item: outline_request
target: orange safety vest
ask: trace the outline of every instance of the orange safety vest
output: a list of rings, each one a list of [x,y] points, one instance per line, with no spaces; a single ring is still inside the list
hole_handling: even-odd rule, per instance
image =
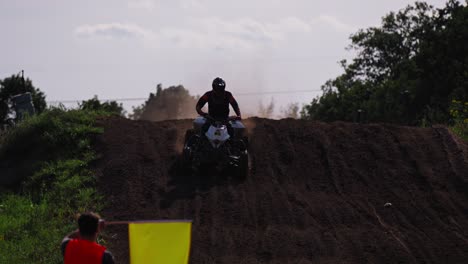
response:
[[[103,255],[106,249],[105,247],[96,243],[87,240],[77,239],[71,239],[67,244],[65,249],[64,264],[102,264]]]

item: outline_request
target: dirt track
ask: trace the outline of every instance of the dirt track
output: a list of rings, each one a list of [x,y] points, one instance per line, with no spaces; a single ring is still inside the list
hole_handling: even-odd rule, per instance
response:
[[[100,189],[109,202],[102,215],[109,220],[160,219],[194,219],[191,255],[192,263],[468,263],[468,146],[452,136],[446,128],[414,128],[383,125],[360,125],[345,123],[327,124],[307,121],[254,119],[247,120],[253,128],[250,135],[251,172],[244,182],[219,177],[194,178],[184,174],[178,167],[177,159],[184,131],[192,124],[188,120],[159,122],[155,123],[114,118],[100,121],[106,130],[95,145],[103,157],[96,164]],[[109,227],[107,239],[119,263],[128,263],[127,231],[125,227]]]

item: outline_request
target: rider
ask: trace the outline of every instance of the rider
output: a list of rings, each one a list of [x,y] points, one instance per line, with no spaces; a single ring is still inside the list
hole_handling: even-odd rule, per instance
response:
[[[224,121],[228,119],[230,110],[229,105],[233,107],[238,119],[241,119],[241,113],[237,102],[231,93],[225,90],[226,84],[224,80],[218,77],[213,80],[212,86],[212,90],[205,93],[199,100],[196,106],[196,110],[200,116],[206,117],[209,116],[217,121]],[[207,102],[208,104],[208,113],[203,112],[202,109]],[[208,129],[209,122],[207,122],[203,128],[204,131]],[[228,130],[232,129],[229,125]],[[228,133],[232,135],[232,131]]]
[[[224,80],[218,77],[212,81],[212,90],[205,93],[199,100],[196,105],[196,110],[199,115],[205,117],[205,122],[200,131],[202,136],[208,129],[213,121],[219,121],[224,123],[231,138],[234,134],[232,125],[228,122],[230,109],[228,105],[232,106],[239,121],[241,118],[241,113],[237,102],[231,93],[225,90],[226,84]],[[198,171],[201,158],[201,152],[199,151],[194,154],[192,162],[192,168],[194,171]],[[208,104],[208,113],[205,113],[202,109],[207,102]],[[218,165],[218,169],[223,166],[220,162]],[[225,164],[230,160],[224,159]]]

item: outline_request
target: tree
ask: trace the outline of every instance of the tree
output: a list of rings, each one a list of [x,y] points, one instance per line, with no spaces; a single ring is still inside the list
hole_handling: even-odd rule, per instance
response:
[[[339,120],[351,121],[356,119],[356,113],[365,113],[369,121],[391,122],[418,125],[424,120],[446,123],[449,119],[449,104],[454,99],[466,101],[468,97],[468,73],[466,63],[468,59],[468,7],[454,0],[449,0],[444,8],[437,9],[425,3],[417,2],[396,13],[391,13],[383,17],[381,26],[361,30],[351,36],[351,48],[357,51],[357,57],[349,64],[345,61],[340,62],[345,72],[336,78],[328,81],[322,87],[323,95],[304,107],[301,113],[304,118],[328,121]]]
[[[103,103],[102,104],[96,95],[91,99],[83,101],[79,104],[79,108],[83,110],[104,111],[118,115],[123,116],[125,116],[125,111],[122,105],[123,104],[120,104],[115,101],[107,101]]]
[[[287,105],[286,109],[283,109],[282,112],[283,117],[288,118],[292,118],[296,119],[299,118],[299,112],[300,108],[298,103],[291,103]]]
[[[150,93],[148,100],[140,106],[133,108],[133,114],[128,115],[133,119],[138,119],[156,121],[172,119],[192,118],[197,115],[195,108],[198,98],[190,95],[189,91],[181,85],[175,86],[171,86],[167,88],[162,88],[162,84],[157,84],[156,93]]]
[[[31,94],[34,107],[36,113],[40,113],[44,111],[47,106],[44,93],[37,88],[33,86],[32,82],[29,78],[25,79],[19,74],[13,75],[2,80],[0,80],[0,123],[5,124],[6,120],[13,110],[9,104],[10,97],[20,94],[29,92]]]
[[[261,101],[259,104],[259,108],[258,113],[259,117],[268,118],[272,118],[274,113],[275,104],[273,99],[273,97],[268,105],[263,105],[263,104]]]

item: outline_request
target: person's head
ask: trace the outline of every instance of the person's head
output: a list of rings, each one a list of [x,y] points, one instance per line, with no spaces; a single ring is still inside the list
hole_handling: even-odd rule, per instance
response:
[[[94,238],[97,236],[99,229],[99,223],[100,217],[98,214],[90,212],[86,212],[86,213],[81,214],[78,219],[78,223],[80,235],[83,237],[88,238]]]
[[[213,91],[218,95],[223,94],[225,90],[226,84],[224,80],[218,77],[214,79],[212,85]]]

